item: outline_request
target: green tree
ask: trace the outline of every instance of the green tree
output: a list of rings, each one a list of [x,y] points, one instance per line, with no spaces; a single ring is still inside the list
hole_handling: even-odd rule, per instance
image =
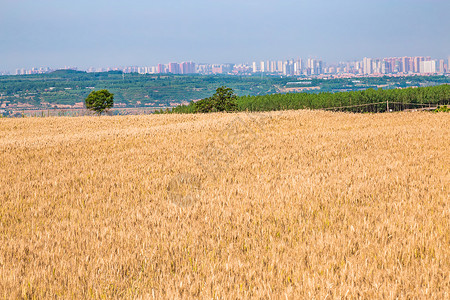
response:
[[[86,108],[91,110],[100,115],[105,111],[113,107],[114,101],[113,103],[114,95],[107,90],[105,89],[102,90],[96,91],[92,91],[85,100],[85,102]]]
[[[216,89],[216,93],[212,96],[208,98],[203,99],[195,103],[195,111],[200,113],[230,111],[237,111],[237,97],[233,90],[224,86],[222,86]]]

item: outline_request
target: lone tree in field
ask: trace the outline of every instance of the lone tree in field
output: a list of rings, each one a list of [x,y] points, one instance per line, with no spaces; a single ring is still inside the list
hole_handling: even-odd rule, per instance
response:
[[[114,101],[113,103],[114,94],[110,93],[108,90],[104,89],[102,90],[96,91],[92,91],[85,100],[85,102],[86,108],[91,110],[100,115],[105,111],[106,111],[112,107],[113,107]]]
[[[237,110],[237,97],[232,89],[225,86],[222,86],[216,89],[216,93],[212,96],[208,98],[203,99],[195,103],[195,112],[206,113],[210,112],[235,111]]]

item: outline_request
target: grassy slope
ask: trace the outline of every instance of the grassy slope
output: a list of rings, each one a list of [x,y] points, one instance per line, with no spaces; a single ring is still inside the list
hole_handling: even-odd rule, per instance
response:
[[[309,111],[290,111],[278,113],[254,114],[158,115],[154,116],[0,119],[0,297],[34,296],[41,298],[58,295],[65,298],[100,297],[217,297],[238,298],[276,295],[289,298],[336,297],[390,298],[401,297],[446,298],[450,289],[450,231],[448,140],[450,130],[448,114],[406,113],[366,115]]]

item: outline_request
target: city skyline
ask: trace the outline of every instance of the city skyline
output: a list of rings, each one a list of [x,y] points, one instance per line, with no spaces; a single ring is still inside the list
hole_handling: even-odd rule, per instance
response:
[[[196,63],[191,61],[178,63],[179,62],[159,63],[154,66],[148,66],[104,67],[100,68],[90,67],[85,69],[67,66],[58,69],[70,69],[90,72],[121,71],[125,73],[156,74],[214,74],[249,75],[256,73],[261,73],[292,76],[296,75],[301,76],[336,75],[359,75],[406,74],[441,74],[450,73],[450,55],[446,60],[442,59],[436,59],[429,56],[419,56],[411,57],[404,56],[400,57],[371,58],[365,56],[362,60],[346,61],[342,61],[338,63],[328,63],[322,59],[314,58],[303,59],[299,57],[295,59],[254,61],[251,63],[236,63],[214,64]],[[12,73],[2,73],[0,70],[0,75],[18,75],[47,73],[56,70],[48,67],[35,68],[29,69],[21,68]]]
[[[269,57],[296,57],[297,52],[306,57],[319,57],[327,61],[348,61],[370,57],[387,57],[426,55],[445,60],[450,54],[450,41],[448,37],[450,2],[443,0],[350,0],[338,1],[326,0],[314,1],[220,0],[216,1],[196,0],[185,2],[177,0],[147,2],[139,0],[128,2],[99,0],[94,2],[85,0],[57,2],[49,0],[36,1],[26,0],[18,1],[0,0],[2,7],[0,14],[0,70],[11,72],[18,68],[31,68],[35,66],[45,66],[56,68],[66,65],[73,65],[86,69],[91,66],[100,67],[115,65],[125,66],[146,64],[155,65],[161,61],[193,61],[209,63],[224,62],[247,62],[263,60]]]

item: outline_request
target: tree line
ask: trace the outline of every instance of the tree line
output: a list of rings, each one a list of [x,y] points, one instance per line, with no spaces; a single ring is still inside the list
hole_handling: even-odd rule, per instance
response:
[[[315,94],[307,93],[294,93],[236,97],[233,111],[267,111],[297,109],[330,109],[346,111],[365,112],[384,112],[388,109],[399,110],[411,108],[418,108],[428,105],[445,105],[450,103],[450,85],[444,84],[436,86],[385,90],[383,89],[369,89],[361,91],[340,92],[336,93],[324,92]],[[210,112],[198,109],[199,105],[192,101],[189,105],[181,105],[166,112],[175,113],[185,113]]]

